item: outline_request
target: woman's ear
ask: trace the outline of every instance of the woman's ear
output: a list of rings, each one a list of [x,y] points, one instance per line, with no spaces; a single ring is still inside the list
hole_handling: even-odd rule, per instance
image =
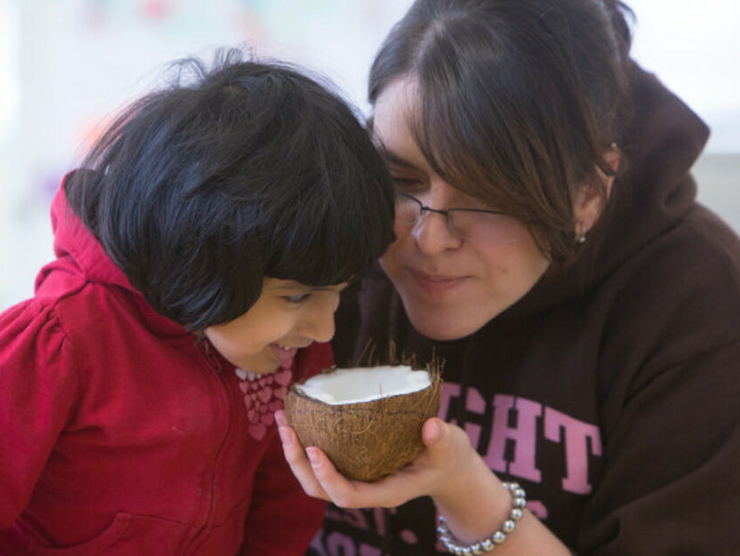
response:
[[[613,171],[612,175],[607,175],[597,166],[593,178],[582,184],[577,192],[573,210],[576,227],[575,232],[577,236],[583,235],[593,227],[603,211],[610,195],[612,186],[620,161],[619,150],[615,147],[606,151],[604,158]]]

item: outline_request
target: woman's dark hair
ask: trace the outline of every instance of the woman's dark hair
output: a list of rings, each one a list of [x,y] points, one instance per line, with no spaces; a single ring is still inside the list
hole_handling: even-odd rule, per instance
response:
[[[369,74],[369,97],[371,104],[395,80],[412,79],[419,94],[419,111],[409,123],[418,145],[434,170],[453,186],[525,221],[546,256],[559,263],[571,258],[578,250],[574,239],[573,196],[580,185],[588,181],[603,186],[595,169],[614,174],[604,158],[605,151],[619,141],[618,122],[628,94],[626,71],[631,35],[624,14],[630,10],[617,0],[417,0],[392,30],[379,51]]]
[[[332,285],[357,279],[368,270],[393,239],[393,188],[387,170],[355,113],[328,84],[276,61],[244,61],[240,50],[218,51],[211,69],[195,58],[176,62],[173,82],[129,106],[114,122],[65,185],[70,206],[133,285],[158,312],[196,331],[229,321],[245,313],[259,297],[264,277],[294,280],[309,286]]]

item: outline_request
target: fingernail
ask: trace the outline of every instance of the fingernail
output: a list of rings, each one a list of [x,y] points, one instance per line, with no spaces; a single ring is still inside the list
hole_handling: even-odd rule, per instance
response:
[[[428,425],[427,437],[429,441],[436,441],[440,436],[440,429],[439,424],[435,421]]]
[[[311,464],[311,465],[315,467],[319,465],[320,461],[320,458],[318,454],[315,449],[309,447],[306,451],[308,457]]]
[[[287,428],[283,426],[279,426],[278,429],[279,434],[282,444],[287,447],[291,445],[291,436]]]
[[[275,420],[279,427],[283,427],[287,425],[287,420],[283,411],[277,411],[275,414]]]

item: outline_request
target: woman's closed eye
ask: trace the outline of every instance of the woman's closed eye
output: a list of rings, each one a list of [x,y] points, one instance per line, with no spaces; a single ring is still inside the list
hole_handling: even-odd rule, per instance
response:
[[[425,182],[415,178],[393,176],[392,178],[396,189],[398,191],[411,194],[423,192],[426,188]]]

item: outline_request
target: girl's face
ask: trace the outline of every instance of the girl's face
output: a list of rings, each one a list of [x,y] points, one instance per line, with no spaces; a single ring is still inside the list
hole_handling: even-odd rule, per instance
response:
[[[239,368],[249,372],[262,374],[272,372],[291,363],[298,349],[306,347],[314,342],[328,342],[335,335],[334,314],[339,304],[339,294],[346,284],[323,287],[309,287],[294,281],[265,278],[261,295],[253,306],[243,315],[225,324],[208,327],[205,331],[207,338],[226,359]]]
[[[427,337],[439,340],[452,340],[470,335],[524,296],[543,275],[549,264],[525,226],[508,216],[483,216],[475,232],[464,239],[450,229],[444,215],[426,212],[415,225],[401,222],[401,205],[397,202],[395,229],[396,240],[381,258],[381,264],[399,292],[408,315],[416,329]],[[443,210],[454,208],[495,209],[454,189],[433,171],[415,143],[407,123],[417,110],[413,81],[401,80],[390,84],[378,98],[375,105],[373,131],[377,142],[384,154],[398,190],[413,195],[427,207]]]

